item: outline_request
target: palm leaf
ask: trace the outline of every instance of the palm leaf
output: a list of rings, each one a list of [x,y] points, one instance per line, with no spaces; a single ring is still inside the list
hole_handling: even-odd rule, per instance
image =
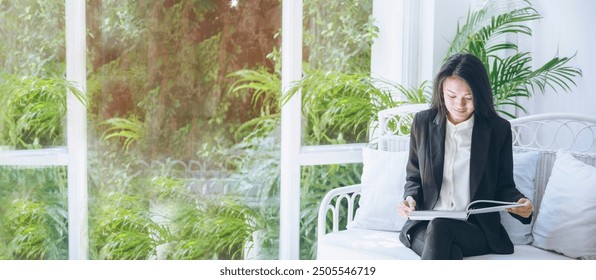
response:
[[[454,38],[447,53],[446,59],[456,53],[465,52],[469,52],[479,57],[484,63],[488,63],[487,55],[502,50],[517,50],[517,45],[507,42],[502,42],[502,36],[508,34],[520,34],[531,35],[531,29],[522,23],[538,19],[541,17],[528,1],[513,1],[488,1],[484,7],[477,11],[470,11],[465,23],[461,28],[458,23],[456,36]],[[515,7],[512,11],[509,7]]]
[[[532,36],[532,30],[525,24],[541,17],[528,1],[494,1],[488,1],[484,7],[476,11],[469,11],[468,16],[464,24],[457,27],[457,34],[453,39],[446,58],[456,53],[467,52],[475,55],[484,63],[488,73],[494,97],[496,109],[505,115],[514,116],[501,108],[506,107],[513,107],[525,112],[524,108],[518,103],[518,98],[529,98],[536,92],[544,93],[549,88],[555,91],[562,90],[568,93],[575,84],[574,78],[583,75],[580,69],[566,65],[573,57],[555,57],[543,65],[533,69],[532,55],[528,52],[518,52],[518,46],[514,43],[506,41],[505,35]],[[510,52],[514,53],[508,56],[502,56]]]

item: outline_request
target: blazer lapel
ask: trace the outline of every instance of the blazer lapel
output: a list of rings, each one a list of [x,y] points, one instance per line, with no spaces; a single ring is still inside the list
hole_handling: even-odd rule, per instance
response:
[[[432,173],[436,190],[436,197],[433,198],[433,203],[436,203],[441,188],[443,176],[444,160],[444,155],[446,124],[446,118],[443,118],[441,125],[439,122],[440,119],[437,114],[433,120],[433,117],[429,127],[430,145],[429,149],[430,153],[430,163],[432,167]],[[435,205],[429,205],[430,209]],[[435,137],[436,134],[439,137]]]
[[[491,129],[482,118],[476,118],[474,124],[472,135],[472,141],[470,159],[470,199],[473,201],[483,175],[484,168],[488,159],[488,153],[490,145],[491,136]]]

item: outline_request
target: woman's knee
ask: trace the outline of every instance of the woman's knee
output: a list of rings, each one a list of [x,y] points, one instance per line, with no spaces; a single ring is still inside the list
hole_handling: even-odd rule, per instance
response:
[[[454,219],[440,218],[436,218],[432,220],[431,220],[428,225],[426,231],[427,238],[429,236],[440,236],[448,238],[453,234],[452,228],[454,223]]]

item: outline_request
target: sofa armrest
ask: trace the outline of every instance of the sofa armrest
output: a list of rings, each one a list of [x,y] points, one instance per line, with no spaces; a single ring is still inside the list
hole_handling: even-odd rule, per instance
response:
[[[326,231],[327,225],[327,214],[330,210],[332,213],[332,232],[337,232],[339,229],[339,219],[341,204],[344,199],[347,201],[347,221],[348,225],[353,221],[356,201],[360,194],[361,185],[359,184],[336,188],[331,190],[324,196],[324,197],[319,208],[318,215],[317,233],[319,238],[327,233]]]

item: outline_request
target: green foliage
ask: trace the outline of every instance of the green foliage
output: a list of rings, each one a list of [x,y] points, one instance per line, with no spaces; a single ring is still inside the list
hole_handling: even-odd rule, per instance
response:
[[[170,157],[186,160],[203,156],[200,173],[215,167],[219,182],[236,180],[242,177],[227,178],[227,172],[234,168],[242,168],[242,173],[265,168],[257,159],[260,133],[278,125],[278,119],[270,118],[270,122],[255,122],[256,130],[249,123],[242,128],[254,141],[242,143],[231,150],[233,135],[240,123],[228,123],[229,112],[234,110],[251,117],[233,98],[243,99],[245,94],[224,99],[222,94],[228,90],[224,66],[235,62],[239,49],[223,50],[221,27],[212,31],[212,12],[221,13],[219,1],[115,1],[88,2],[89,100],[95,101],[89,107],[90,135],[105,136],[101,139],[90,138],[90,257],[97,259],[156,259],[160,249],[178,242],[202,241],[204,255],[180,251],[169,255],[181,258],[242,258],[244,246],[251,238],[256,226],[265,227],[255,211],[260,211],[259,206],[248,206],[243,202],[201,197],[196,189],[209,183],[177,172],[171,160],[150,176],[138,169],[137,160]],[[66,90],[73,86],[58,77],[64,72],[64,1],[27,1],[1,1],[0,62],[6,75],[2,77],[0,128],[0,144],[18,148],[37,148],[64,144]],[[63,203],[56,210],[48,192],[32,191],[25,195],[3,196],[1,205],[0,258],[66,258],[66,235],[62,235],[58,241],[46,239],[53,225],[49,218],[58,219],[56,213],[65,214]],[[178,230],[192,224],[177,215],[188,205],[201,220],[192,229]],[[160,204],[176,205],[170,216],[155,212]],[[29,190],[27,186],[8,184],[0,190],[10,194],[12,189]],[[171,234],[187,233],[195,239],[176,240]],[[271,182],[255,193],[272,193]],[[233,33],[234,26],[224,26],[227,34]],[[256,189],[246,185],[244,191],[249,193]],[[279,107],[272,103],[268,113]],[[50,246],[50,241],[63,247]],[[87,101],[75,91],[83,103]],[[244,147],[253,148],[245,154]],[[4,218],[8,212],[12,220]],[[268,145],[278,142],[264,141]],[[121,148],[128,152],[123,156]],[[27,196],[35,193],[35,199]]]
[[[400,91],[413,92],[413,97],[419,92],[369,78],[370,46],[377,31],[370,16],[372,9],[372,1],[312,1],[304,2],[306,27],[304,31],[305,46],[308,52],[308,66],[303,79],[293,87],[289,95],[281,97],[281,81],[278,71],[271,72],[264,69],[238,71],[231,75],[236,81],[231,88],[231,93],[251,95],[253,106],[264,107],[259,116],[243,124],[236,135],[236,139],[243,139],[234,147],[241,148],[243,156],[237,158],[238,175],[248,182],[247,189],[272,190],[268,197],[277,197],[279,190],[279,106],[298,90],[302,90],[305,125],[304,144],[339,144],[349,142],[366,141],[369,128],[379,110],[400,104],[391,94]],[[360,175],[361,165],[333,165],[329,166],[303,167],[301,175],[301,259],[313,259],[316,251],[316,224],[318,204],[325,193],[332,188],[355,183]],[[268,227],[264,229],[264,240],[278,240],[279,210],[275,207],[260,207],[260,212]],[[278,246],[276,242],[262,243],[265,247]],[[375,87],[376,82],[387,88]],[[267,181],[259,183],[258,177]]]
[[[228,198],[221,201],[206,199],[201,201],[197,204],[191,204],[181,208],[172,221],[178,225],[172,236],[172,253],[166,258],[175,259],[242,259],[243,255],[244,244],[252,240],[252,234],[261,223],[257,222],[258,215],[250,208],[234,199]]]
[[[503,40],[505,35],[510,34],[523,34],[531,36],[531,29],[523,23],[530,21],[540,19],[540,16],[527,0],[509,0],[507,1],[488,1],[484,7],[475,11],[469,10],[466,21],[461,27],[458,22],[456,37],[453,39],[447,54],[448,57],[453,54],[465,51],[469,51],[477,55],[486,64],[488,64],[486,59],[488,54],[501,50],[517,50],[517,45]],[[512,10],[508,7],[514,7]]]
[[[65,41],[64,14],[65,10],[64,1],[54,0],[50,1],[32,0],[17,1],[13,0],[0,1],[0,17],[2,21],[0,30],[0,144],[19,149],[26,149],[62,145],[65,141],[65,125],[66,99],[67,91],[71,91],[86,107],[87,99],[72,84],[64,79]]]
[[[224,95],[232,83],[225,70],[237,63],[239,53],[252,54],[253,50],[241,50],[237,41],[230,41],[230,36],[240,28],[229,24],[228,6],[218,1],[130,1],[123,3],[112,1],[103,1],[101,6],[93,5],[89,7],[91,20],[90,31],[92,38],[89,48],[93,65],[88,87],[95,105],[90,114],[91,124],[94,134],[105,136],[96,141],[91,170],[93,181],[90,220],[94,258],[167,258],[180,259],[243,258],[242,250],[254,230],[254,226],[245,222],[258,220],[251,212],[260,211],[259,205],[248,206],[238,201],[233,203],[223,202],[221,196],[205,197],[200,194],[202,189],[215,194],[219,185],[241,190],[243,194],[268,193],[267,187],[254,187],[239,178],[252,170],[265,169],[265,164],[272,161],[259,161],[257,147],[277,142],[272,140],[260,142],[259,135],[270,134],[269,129],[279,124],[278,118],[262,116],[270,121],[248,123],[237,129],[244,121],[261,112],[273,113],[279,106],[259,97],[255,97],[268,106],[248,108],[242,103],[249,95],[244,90]],[[117,217],[109,217],[102,207],[109,206],[128,215],[138,217],[138,224],[155,222],[149,229],[134,227],[131,233],[154,236],[153,240],[139,240],[145,249],[135,254],[117,251],[119,247],[128,248],[135,238],[134,234],[111,247],[107,247],[110,241],[96,225]],[[124,204],[111,205],[109,197],[104,193],[118,193],[132,201],[125,204],[140,206],[133,209],[119,210]],[[187,164],[196,163],[191,175],[174,169],[180,161]],[[262,6],[262,0],[247,5]],[[236,146],[235,139],[247,141]],[[227,174],[238,169],[242,170],[231,176]],[[144,160],[148,164],[137,164],[136,160]],[[126,157],[121,157],[122,149],[126,152]],[[255,175],[253,181],[260,183]]]
[[[252,203],[255,210],[255,219],[254,231],[260,238],[252,241],[255,248],[250,248],[258,252],[256,258],[265,259],[276,259],[279,246],[279,227],[280,223],[279,200],[279,188],[281,172],[280,161],[280,148],[281,144],[280,133],[280,123],[279,114],[270,118],[260,118],[253,132],[245,137],[243,141],[233,146],[229,151],[235,157],[228,157],[236,170],[229,178],[241,182],[240,189],[241,193],[245,195],[245,199]]]
[[[343,144],[347,142],[368,142],[374,140],[369,138],[370,130],[375,128],[379,111],[409,103],[427,103],[429,96],[429,87],[427,83],[422,83],[419,87],[410,88],[374,78],[367,74],[354,74],[338,72],[309,71],[283,98],[284,102],[300,89],[302,93],[303,110],[306,121],[306,129],[304,143],[308,145],[335,144]],[[301,175],[302,196],[301,205],[301,259],[313,259],[316,255],[316,228],[319,203],[326,192],[334,188],[358,183],[361,173],[361,164],[354,165],[337,165],[310,167],[303,167]],[[398,93],[407,98],[403,101],[398,101],[395,97]]]
[[[5,72],[40,77],[45,77],[57,73],[63,73],[63,63],[65,56],[64,0],[2,0],[0,4],[0,17],[1,21],[0,28],[0,66]]]
[[[255,107],[259,106],[261,116],[275,114],[280,112],[280,107],[279,100],[280,96],[281,82],[279,73],[271,73],[268,69],[261,67],[256,70],[245,69],[234,72],[228,76],[236,79],[230,88],[230,92],[240,95],[247,95],[251,96],[251,102]]]
[[[281,108],[280,101],[281,79],[279,73],[271,73],[268,69],[262,68],[255,70],[245,69],[234,72],[227,76],[235,79],[229,90],[229,94],[234,94],[240,96],[250,96],[252,105],[260,108],[260,115],[240,125],[235,132],[235,139],[240,142],[240,145],[245,145],[241,143],[250,143],[255,139],[268,137],[270,133],[279,127],[280,110]]]
[[[116,153],[102,155],[102,164],[93,164],[101,168],[91,172],[90,228],[91,258],[99,259],[242,259],[246,245],[251,239],[256,228],[263,224],[259,215],[250,207],[233,193],[223,196],[219,195],[207,196],[201,194],[201,190],[206,181],[190,177],[184,162],[178,161],[154,162],[150,165],[142,163],[130,165],[128,158],[121,158]]]
[[[119,152],[110,153],[106,152],[102,154],[90,156],[90,165],[95,167],[89,170],[89,234],[90,244],[89,253],[91,259],[108,259],[112,260],[123,259],[135,260],[140,259],[150,259],[156,255],[156,247],[163,242],[167,232],[161,225],[153,221],[149,211],[150,207],[151,193],[146,184],[146,178],[139,175],[132,164],[127,160],[134,162],[134,158],[124,158]],[[100,159],[103,164],[97,164]]]
[[[6,223],[13,237],[8,246],[12,249],[12,258],[17,259],[65,259],[67,255],[65,244],[67,240],[67,224],[66,226],[67,215],[64,205],[59,206],[49,205],[43,202],[38,202],[25,199],[16,199],[12,203],[10,212],[7,213],[7,219]]]
[[[132,110],[117,112],[102,112],[100,107],[94,108],[91,118],[98,121],[103,140],[121,138],[124,150],[137,152],[124,161],[118,160],[118,150],[101,155],[109,164],[97,170],[91,203],[92,239],[92,257],[103,259],[139,259],[156,258],[160,247],[169,247],[166,258],[240,258],[243,245],[257,228],[266,231],[264,245],[274,249],[278,244],[266,240],[277,240],[278,211],[275,205],[279,182],[279,115],[280,83],[278,71],[271,74],[264,68],[239,71],[227,77],[236,80],[229,92],[232,98],[249,98],[258,111],[258,116],[240,125],[229,125],[238,143],[228,148],[220,142],[192,139],[197,134],[219,137],[208,127],[224,125],[223,116],[230,106],[229,99],[223,102],[217,115],[210,113],[218,99],[205,94],[224,90],[211,84],[218,79],[220,35],[215,35],[190,48],[183,18],[189,7],[199,18],[213,6],[197,13],[199,6],[185,6],[187,2],[181,1],[169,7],[150,11],[164,13],[159,24],[147,16],[148,7],[133,2],[103,1],[103,17],[96,38],[109,43],[117,58],[92,69],[89,89],[98,106],[115,101],[111,95],[105,97],[104,92],[132,92]],[[398,105],[392,94],[401,92],[414,102],[423,102],[426,90],[424,85],[417,89],[407,89],[371,79],[368,75],[370,43],[376,32],[370,17],[371,2],[342,3],[330,1],[307,1],[306,13],[309,23],[305,36],[311,69],[337,70],[336,72],[310,71],[300,85],[304,94],[305,114],[309,129],[305,141],[314,144],[367,140],[369,128],[379,110]],[[158,144],[165,148],[161,153],[188,150],[180,148],[188,138],[199,144],[196,155],[211,159],[203,169],[216,168],[235,171],[231,178],[242,182],[241,191],[257,198],[262,205],[250,207],[220,202],[199,202],[196,193],[189,192],[187,186],[197,183],[181,177],[166,163],[156,177],[142,175],[133,168],[133,162]],[[355,182],[360,172],[358,167],[331,166],[322,168],[304,168],[303,175],[302,257],[312,258],[314,250],[316,209],[319,199],[330,188]],[[141,60],[148,51],[140,41],[157,39],[173,46],[167,49],[156,43],[152,45],[168,55],[156,58],[155,66],[163,71],[153,71],[145,65],[130,63]],[[171,213],[155,213],[154,206],[163,204]],[[193,112],[207,112],[208,119],[203,118]],[[268,223],[257,222],[258,227],[246,222],[264,220]],[[102,50],[92,48],[93,55]],[[101,116],[112,116],[104,120]]]
[[[515,115],[507,111],[507,106],[526,111],[518,102],[518,97],[529,98],[536,92],[543,93],[549,88],[556,92],[560,90],[568,92],[575,83],[574,79],[582,75],[581,69],[567,65],[573,57],[554,57],[543,65],[533,69],[531,52],[518,52],[518,45],[504,38],[509,35],[522,36],[532,36],[532,31],[526,24],[527,22],[537,20],[541,17],[528,1],[512,0],[508,1],[488,1],[484,7],[476,11],[469,11],[466,21],[462,26],[458,25],[456,35],[451,44],[447,57],[459,52],[469,52],[479,57],[485,65],[488,71],[496,106],[498,111],[514,119]]]
[[[299,90],[301,90],[304,114],[307,118],[307,132],[308,136],[305,140],[306,144],[321,144],[355,142],[367,142],[370,130],[375,128],[378,112],[385,109],[408,103],[426,103],[429,98],[429,88],[427,83],[422,83],[419,87],[409,88],[372,77],[368,74],[354,74],[338,72],[308,71],[304,77],[283,98],[284,103]],[[396,97],[399,93],[407,99],[400,102]]]
[[[95,101],[90,113],[91,127],[96,135],[104,135],[105,121],[115,118],[116,126],[106,126],[115,129],[108,134],[123,141],[111,142],[130,152],[141,153],[149,159],[163,159],[170,157],[186,160],[192,159],[204,143],[208,143],[217,138],[227,142],[229,133],[222,119],[226,116],[226,110],[221,111],[219,94],[225,89],[220,89],[221,33],[214,30],[197,32],[197,27],[206,25],[210,18],[205,18],[215,7],[212,1],[115,1],[111,0],[88,6],[90,22],[89,26],[91,39],[88,45],[90,56],[89,94]],[[116,128],[124,124],[124,119],[141,122],[143,132]]]
[[[369,72],[370,66],[370,50],[373,39],[378,35],[378,30],[374,23],[372,12],[373,1],[352,0],[338,1],[307,0],[303,2],[304,10],[304,44],[308,55],[307,60],[309,65],[314,69],[356,72]]]
[[[102,19],[99,24],[99,28],[102,32],[101,35],[106,42],[110,42],[113,48],[129,51],[142,42],[145,31],[146,33],[147,24],[144,18],[138,16],[142,11],[143,7],[133,1],[105,0],[101,0]],[[90,13],[90,16],[95,16],[95,13]],[[96,5],[89,5],[94,9]]]
[[[111,118],[101,123],[109,127],[104,131],[104,135],[103,139],[106,140],[113,138],[122,138],[124,141],[123,148],[127,151],[132,144],[138,141],[144,137],[146,130],[145,123],[138,120],[136,117],[133,116],[129,118]]]
[[[279,118],[274,130],[269,132],[266,136],[245,138],[245,140],[235,145],[228,151],[231,156],[228,159],[230,165],[234,166],[236,171],[229,178],[243,182],[242,190],[249,192],[257,199],[265,200],[269,198],[274,198],[279,195],[278,188],[280,173],[280,151]]]
[[[279,108],[279,104],[287,101],[289,97],[300,89],[302,94],[305,125],[304,144],[336,144],[367,141],[369,129],[376,119],[378,111],[404,103],[394,98],[395,94],[400,92],[413,102],[427,101],[428,89],[426,83],[417,88],[407,88],[370,77],[367,71],[369,63],[369,41],[359,41],[366,46],[352,52],[337,47],[327,48],[321,45],[310,48],[321,51],[320,56],[310,54],[311,65],[325,65],[324,69],[334,69],[333,71],[317,70],[316,66],[307,67],[304,78],[291,89],[288,95],[281,97],[281,81],[278,73],[272,73],[263,69],[238,71],[231,75],[236,80],[231,89],[232,93],[252,95],[252,105],[273,104],[261,111],[261,116],[243,124],[237,135],[237,139],[244,139],[236,147],[243,151],[238,169],[240,177],[247,181],[250,189],[260,185],[272,191],[267,197],[277,197],[279,186]],[[303,167],[301,174],[301,259],[313,259],[316,253],[316,224],[318,207],[321,199],[329,189],[356,183],[360,177],[361,164]],[[278,225],[279,209],[270,207],[261,207],[260,212],[269,225]],[[264,229],[265,240],[278,240],[278,228],[273,227]],[[325,33],[326,40],[332,40],[340,34],[358,36],[343,30],[337,30],[336,34]],[[319,5],[339,5],[338,2],[320,2]],[[324,50],[336,50],[337,53],[322,55]],[[279,246],[275,243],[261,243],[261,246]],[[343,68],[351,68],[352,72],[343,72]],[[267,182],[258,183],[259,178]],[[347,63],[357,60],[361,63]],[[262,194],[261,200],[268,195]],[[355,67],[360,64],[367,67]],[[366,14],[359,11],[359,15]]]
[[[156,255],[156,248],[167,234],[167,230],[159,225],[151,219],[147,206],[144,202],[146,201],[147,197],[139,197],[132,193],[128,193],[113,192],[106,195],[102,202],[93,219],[93,246],[91,255],[98,259],[117,260],[121,259],[132,260],[138,260],[149,259]]]
[[[1,167],[0,172],[0,243],[0,259],[68,259],[68,253],[67,234],[68,236],[66,206],[67,202],[66,195],[66,169],[62,167],[56,168],[19,168]]]
[[[84,94],[77,90],[73,84],[60,77],[42,78],[27,76],[21,76],[5,74],[0,76],[0,122],[0,143],[18,148],[27,148],[63,145],[65,141],[66,96],[68,91],[72,92],[83,104],[87,103]]]
[[[398,84],[394,85],[397,89],[402,95],[405,99],[407,103],[415,104],[419,104],[430,103],[431,97],[431,85],[428,84],[428,81],[424,81],[417,87],[412,87],[408,88]]]

